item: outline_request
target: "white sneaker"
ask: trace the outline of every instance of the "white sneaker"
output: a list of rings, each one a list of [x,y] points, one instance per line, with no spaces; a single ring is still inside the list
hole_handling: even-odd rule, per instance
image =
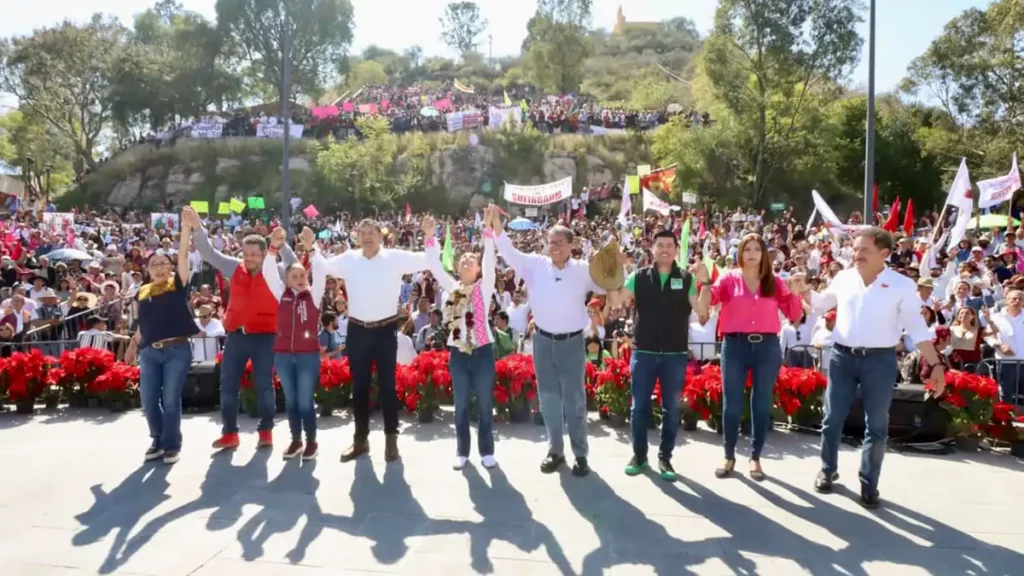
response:
[[[453,463],[453,470],[461,470],[465,468],[468,462],[468,458],[460,456],[457,456]]]
[[[496,467],[498,463],[493,455],[487,455],[482,457],[481,462],[484,467],[488,469],[492,469]]]

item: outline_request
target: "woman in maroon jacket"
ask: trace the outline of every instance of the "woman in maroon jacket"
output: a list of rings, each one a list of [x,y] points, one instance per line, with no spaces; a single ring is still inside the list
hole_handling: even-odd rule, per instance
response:
[[[320,326],[320,306],[326,286],[326,262],[315,243],[314,233],[308,228],[304,228],[300,236],[300,241],[307,253],[311,253],[312,287],[309,281],[309,276],[301,264],[295,263],[288,267],[284,284],[277,273],[277,255],[286,239],[285,230],[277,228],[271,233],[269,250],[263,265],[263,274],[271,291],[279,302],[277,335],[274,347],[274,364],[284,392],[292,440],[284,454],[285,459],[292,459],[301,454],[303,460],[315,459],[318,451],[316,436],[316,415],[314,409],[314,392],[319,379],[321,354],[318,337]],[[303,430],[306,436],[305,447],[302,441]]]

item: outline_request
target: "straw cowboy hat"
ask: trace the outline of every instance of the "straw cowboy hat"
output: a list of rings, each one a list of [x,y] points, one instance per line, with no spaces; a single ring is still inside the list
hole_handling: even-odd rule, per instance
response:
[[[625,280],[622,266],[618,263],[618,257],[620,250],[617,240],[613,238],[610,242],[591,257],[589,263],[589,273],[595,284],[605,290],[616,290],[622,287]]]
[[[75,301],[71,301],[73,305],[76,301],[80,299],[85,299],[86,301],[87,308],[95,308],[98,302],[98,298],[96,294],[89,292],[80,291],[76,293]]]

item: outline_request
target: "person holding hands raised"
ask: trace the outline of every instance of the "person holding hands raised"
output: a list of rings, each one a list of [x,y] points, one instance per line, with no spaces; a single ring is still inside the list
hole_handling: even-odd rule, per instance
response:
[[[140,388],[142,405],[149,429],[152,442],[145,454],[146,461],[161,459],[168,465],[178,461],[182,444],[181,425],[181,407],[182,393],[192,361],[192,350],[189,339],[199,331],[189,309],[187,283],[190,277],[188,246],[194,220],[182,217],[180,245],[176,256],[159,249],[153,252],[147,262],[150,282],[140,287],[137,293],[139,329],[129,343],[124,359],[128,363],[134,363],[137,356],[140,361]]]
[[[319,343],[320,312],[318,308],[326,287],[326,262],[315,242],[315,235],[309,227],[304,228],[299,238],[302,248],[310,255],[312,286],[307,272],[301,264],[294,263],[287,267],[284,283],[277,274],[277,257],[286,241],[286,231],[279,227],[272,231],[268,252],[264,260],[262,273],[270,290],[279,303],[277,335],[274,345],[274,365],[284,393],[288,420],[292,439],[283,456],[287,461],[301,454],[302,460],[313,460],[318,453],[314,392],[319,380],[321,357]],[[306,437],[305,447],[302,441],[303,430]]]

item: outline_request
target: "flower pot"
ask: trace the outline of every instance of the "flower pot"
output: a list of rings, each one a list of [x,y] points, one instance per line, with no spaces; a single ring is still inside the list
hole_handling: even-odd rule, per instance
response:
[[[59,404],[59,397],[53,396],[54,397],[49,397],[44,400],[44,408],[49,409],[47,410],[52,410],[57,408]]]
[[[19,414],[33,414],[35,410],[35,404],[33,400],[20,400],[15,403],[16,413]]]
[[[715,433],[720,435],[723,434],[723,427],[722,422],[719,418],[712,417],[708,419],[708,423],[711,428]]]
[[[100,398],[91,396],[86,398],[86,406],[91,409],[95,409],[101,407],[102,402]]]
[[[602,420],[608,420],[610,417],[610,413],[606,410],[599,410],[599,419]]]
[[[819,433],[820,431],[822,422],[821,415],[810,412],[799,412],[790,418],[790,423],[797,431],[811,433]]]
[[[538,411],[533,412],[532,416],[534,424],[538,426],[544,426],[545,424],[544,418],[542,413],[538,409]]]
[[[588,396],[586,400],[586,407],[587,411],[596,411],[599,409],[596,398]]]
[[[696,431],[699,419],[698,415],[694,412],[689,411],[685,411],[682,416],[682,429],[685,431]]]
[[[129,406],[127,402],[123,400],[115,400],[107,403],[108,409],[113,413],[122,413],[128,410]]]
[[[514,404],[509,410],[509,421],[513,423],[519,423],[526,422],[530,417],[530,408],[526,405],[521,403],[519,404]]]
[[[981,436],[958,436],[956,439],[956,448],[961,451],[966,452],[978,452],[981,441]]]
[[[1024,441],[1018,441],[1011,446],[1010,454],[1015,457],[1024,457]]]
[[[329,403],[319,404],[319,417],[329,417],[333,416],[334,412],[334,407]]]
[[[86,408],[88,405],[88,400],[85,396],[76,393],[72,393],[67,396],[68,404],[70,408]]]
[[[428,423],[433,422],[435,416],[434,411],[430,410],[417,411],[417,421],[420,423]]]
[[[627,423],[627,416],[624,414],[610,414],[608,420],[609,425],[613,427],[625,427]]]

